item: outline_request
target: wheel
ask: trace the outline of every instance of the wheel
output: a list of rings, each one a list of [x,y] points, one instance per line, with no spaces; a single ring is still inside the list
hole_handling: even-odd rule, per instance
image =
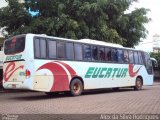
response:
[[[70,85],[70,91],[72,96],[78,96],[82,94],[83,90],[83,85],[81,81],[82,80],[80,80],[76,78],[76,79],[73,80]]]
[[[142,88],[143,82],[142,84],[142,79],[138,77],[136,80],[135,87],[134,85],[134,90],[141,90]]]

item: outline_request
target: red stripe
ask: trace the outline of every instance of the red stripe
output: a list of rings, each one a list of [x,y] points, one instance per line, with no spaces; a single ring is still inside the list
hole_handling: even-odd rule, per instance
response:
[[[37,71],[43,69],[47,69],[51,71],[54,77],[54,79],[53,77],[54,81],[52,87],[50,91],[62,91],[69,90],[69,83],[68,76],[66,72],[63,68],[63,66],[62,68],[59,64],[52,62],[48,63],[47,63],[43,65],[39,68],[38,69]]]
[[[68,64],[58,61],[55,61],[61,64],[66,67],[70,74],[72,78],[76,76],[77,76],[77,74],[74,70],[74,69],[69,66]]]
[[[130,77],[135,77],[138,73],[140,69],[142,66],[141,67],[140,66],[138,70],[134,72],[133,69],[135,65],[131,64],[129,64],[129,73]]]

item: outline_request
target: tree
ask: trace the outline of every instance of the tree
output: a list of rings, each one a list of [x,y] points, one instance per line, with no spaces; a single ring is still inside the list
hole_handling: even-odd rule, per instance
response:
[[[155,52],[151,52],[150,55],[152,57],[156,59],[158,63],[158,67],[160,68],[160,52],[156,53]]]
[[[132,47],[140,42],[140,38],[145,38],[147,34],[147,31],[144,26],[145,23],[149,22],[149,20],[146,16],[148,10],[143,8],[137,9],[129,14],[124,12],[129,8],[132,3],[138,0],[82,0],[84,1],[78,0],[26,0],[25,4],[20,4],[15,0],[6,0],[9,4],[7,7],[0,9],[0,27],[6,26],[6,30],[7,30],[10,36],[23,33],[30,33],[45,34],[53,36],[69,38],[78,39],[86,38],[95,39],[108,42],[117,43],[121,44],[125,46]],[[38,12],[37,16],[33,16],[28,12],[29,10]]]

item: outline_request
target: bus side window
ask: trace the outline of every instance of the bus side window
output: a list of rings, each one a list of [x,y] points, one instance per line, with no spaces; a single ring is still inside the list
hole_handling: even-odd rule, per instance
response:
[[[89,61],[91,61],[91,46],[89,45],[84,45],[84,51],[83,49],[84,55],[83,53],[84,57],[84,60]]]
[[[34,41],[34,53],[36,58],[40,58],[40,41],[37,37]]]
[[[123,53],[123,63],[128,63],[129,61],[128,51],[126,50],[124,50]]]
[[[107,61],[111,61],[111,49],[109,48],[105,48],[105,60]]]
[[[66,43],[66,47],[64,48],[66,48],[65,52],[66,54],[66,58],[70,60],[74,60],[74,50],[73,43]]]
[[[105,61],[105,51],[104,47],[100,47],[99,50],[99,60],[101,61]]]
[[[46,50],[46,40],[42,38],[38,39],[40,38],[36,38],[34,44],[35,49],[34,47],[35,51],[35,57],[38,58],[46,58],[47,57]]]
[[[54,41],[48,40],[48,52],[49,58],[52,58],[50,59],[55,58],[56,58],[56,50],[57,52],[56,47],[56,41]]]
[[[122,63],[122,50],[120,49],[118,49],[117,53],[118,59],[118,63]]]
[[[75,43],[74,45],[75,59],[76,60],[82,60],[83,58],[82,49],[82,45],[80,44]]]
[[[134,58],[135,64],[139,64],[138,52],[135,51],[134,54]]]
[[[114,62],[118,62],[118,60],[117,49],[112,48],[112,55],[111,53],[112,57],[112,61]]]
[[[98,47],[96,46],[92,46],[92,60],[94,61],[98,60]]]
[[[41,58],[46,58],[47,54],[46,53],[46,40],[42,38],[40,40],[40,48]]]
[[[65,48],[64,43],[63,41],[57,41],[57,58],[62,59],[66,58],[65,57],[65,55],[64,48]]]
[[[133,51],[129,51],[129,63],[134,64]]]
[[[139,64],[144,64],[143,61],[141,52],[138,52],[139,62]]]

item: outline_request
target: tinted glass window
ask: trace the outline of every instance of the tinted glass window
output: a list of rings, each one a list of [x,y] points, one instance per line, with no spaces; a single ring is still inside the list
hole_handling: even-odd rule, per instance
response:
[[[96,46],[92,46],[92,60],[94,61],[98,60],[98,47]]]
[[[112,61],[114,62],[118,62],[117,49],[112,49]]]
[[[111,61],[111,49],[109,48],[105,48],[105,60],[107,61]]]
[[[122,55],[123,57],[122,50],[118,49],[117,53],[118,57],[118,63],[122,63],[122,57],[123,59]]]
[[[36,38],[34,42],[35,56],[35,57],[40,58],[46,58],[47,54],[46,56],[46,40],[41,38]]]
[[[138,52],[134,52],[134,58],[135,64],[139,64]]]
[[[133,63],[132,64],[134,63],[133,52],[134,51],[129,51],[129,63]]]
[[[144,60],[145,64],[148,74],[152,74],[153,72],[152,65],[152,61],[151,63],[150,57],[148,53],[144,53]]]
[[[4,53],[8,55],[9,54],[13,54],[23,52],[25,47],[25,37],[13,37],[13,38],[6,40],[4,46]]]
[[[91,46],[89,45],[84,45],[84,60],[90,61],[91,59]]]
[[[129,61],[128,51],[126,50],[124,50],[123,53],[123,63],[128,63]]]
[[[42,58],[46,58],[46,40],[44,39],[40,39],[40,49],[41,53],[40,51],[41,57]]]
[[[147,67],[147,63],[149,59],[150,59],[149,54],[145,53],[143,53],[144,57],[144,62]]]
[[[73,43],[66,43],[66,51],[65,49],[66,54],[66,58],[72,60],[74,59],[74,50]]]
[[[57,58],[64,59],[65,57],[64,46],[65,48],[64,44],[65,45],[63,41],[57,41]]]
[[[82,45],[80,44],[74,44],[75,58],[75,60],[82,60],[83,59],[82,50]]]
[[[40,40],[39,39],[35,39],[34,43],[35,53],[35,57],[40,58]]]
[[[53,41],[49,40],[48,43],[48,50],[49,58],[56,58],[56,41]]]
[[[104,47],[100,47],[99,50],[99,58],[101,61],[105,61],[105,48]]]
[[[139,64],[143,64],[143,61],[141,52],[138,52],[139,62]]]

